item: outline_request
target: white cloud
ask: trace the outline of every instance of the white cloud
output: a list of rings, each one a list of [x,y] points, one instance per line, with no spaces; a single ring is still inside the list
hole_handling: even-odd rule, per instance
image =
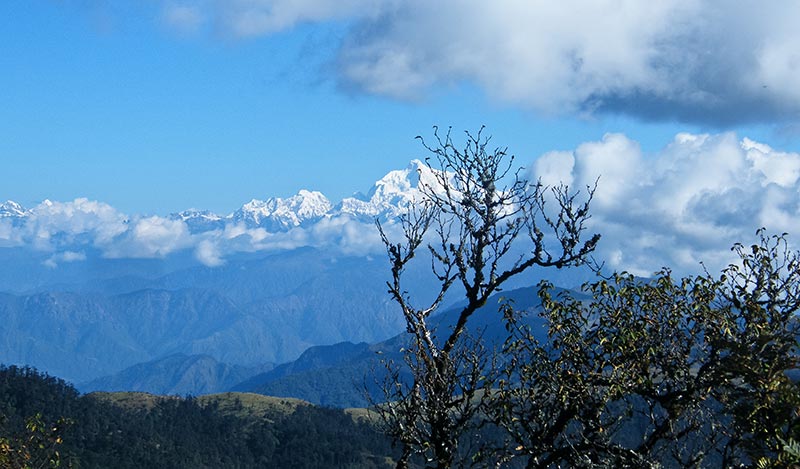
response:
[[[119,257],[137,257],[142,258],[163,257],[171,253],[192,246],[192,240],[187,226],[182,220],[172,220],[155,216],[133,219],[130,229],[122,236],[115,240],[114,244],[109,244],[104,251],[104,255],[114,258]]]
[[[796,184],[800,175],[800,161],[796,158],[796,154],[776,151],[767,145],[758,143],[744,137],[742,142],[742,146],[747,152],[747,158],[752,164],[754,170],[759,172],[763,175],[762,184],[765,185],[774,183],[782,187],[790,187]]]
[[[40,250],[52,250],[62,246],[67,246],[73,244],[88,244],[105,245],[111,242],[114,238],[127,230],[127,217],[107,204],[82,198],[69,202],[55,202],[46,200],[32,209],[24,224],[18,230],[15,236],[16,240],[20,243],[31,245]]]
[[[796,27],[800,4],[794,0],[757,1],[753,0],[663,0],[652,2],[637,0],[493,0],[156,0],[162,22],[182,33],[206,32],[226,38],[251,38],[285,32],[304,24],[334,25],[336,35],[342,37],[334,67],[320,67],[324,70],[337,70],[340,83],[347,88],[403,99],[420,99],[439,89],[466,82],[483,89],[493,99],[542,114],[564,114],[621,113],[647,119],[678,120],[719,125],[748,122],[797,122],[800,111],[800,87],[795,85],[800,74],[800,28]]]
[[[597,191],[595,197],[596,203],[604,207],[615,205],[618,201],[636,190],[638,185],[642,183],[641,152],[639,144],[620,134],[606,134],[601,142],[590,142],[580,145],[575,152],[575,172],[578,177],[573,178],[580,187],[594,186],[599,177],[601,181],[602,190]]]
[[[430,1],[410,0],[385,9],[378,18],[363,20],[341,49],[340,70],[345,80],[369,92],[404,98],[424,95],[430,87],[466,81],[478,84],[497,99],[548,114],[579,113],[599,111],[622,112],[648,118],[673,119],[719,123],[750,120],[795,119],[800,108],[800,92],[796,84],[800,71],[800,31],[793,20],[800,16],[800,3],[788,0],[776,0],[767,4],[750,0],[722,3],[710,0],[670,0],[653,2],[607,0],[601,1],[566,0],[557,2],[505,0],[491,2],[454,0]]]
[[[25,244],[24,240],[22,238],[22,231],[16,227],[10,219],[6,218],[0,218],[0,247],[12,247],[21,246]]]
[[[572,174],[575,162],[575,158],[572,152],[560,151],[552,151],[541,156],[534,162],[533,171],[533,175],[538,175],[541,183],[548,187],[554,187],[560,184],[573,185]]]
[[[195,258],[206,266],[214,267],[223,264],[226,256],[239,252],[275,251],[290,250],[302,247],[313,247],[323,249],[333,254],[354,255],[367,255],[381,252],[384,248],[373,223],[367,223],[345,215],[323,218],[311,226],[303,227],[296,227],[286,231],[276,232],[269,232],[263,228],[249,228],[241,223],[228,223],[223,229],[200,233],[191,237]],[[392,233],[395,227],[389,222],[385,228]]]
[[[64,251],[65,252],[56,253],[42,263],[47,267],[52,268],[57,268],[59,263],[68,263],[73,262],[82,261],[86,260],[86,254],[82,252]]]
[[[227,35],[238,37],[252,37],[284,31],[301,23],[318,22],[375,16],[388,1],[382,0],[183,0],[179,2],[170,0],[164,1],[162,15],[166,22],[184,33],[188,27],[195,31],[208,20],[214,23],[217,30]]]
[[[800,30],[795,23],[800,14],[800,4],[791,0],[776,0],[768,3],[746,0],[722,3],[711,0],[667,0],[656,2],[633,0],[565,0],[557,2],[538,1],[422,0],[238,0],[224,1],[195,0],[182,3],[180,17],[202,9],[226,33],[241,37],[257,36],[287,30],[300,23],[348,20],[353,25],[339,52],[339,69],[343,82],[371,93],[407,99],[423,97],[434,87],[467,81],[478,85],[496,99],[547,114],[580,113],[601,111],[620,112],[650,118],[722,123],[734,121],[796,119],[800,104],[800,89],[795,85],[800,74]]]
[[[308,246],[322,248],[345,254],[363,255],[379,251],[382,247],[374,225],[356,220],[348,216],[325,218],[315,225],[305,228],[300,226],[284,232],[271,233],[263,228],[249,228],[242,223],[229,222],[220,229],[192,234],[184,220],[154,216],[127,216],[105,203],[80,198],[70,202],[45,201],[30,210],[26,217],[18,219],[0,218],[0,247],[15,247],[22,246],[53,253],[43,264],[53,269],[62,263],[86,260],[86,249],[92,249],[109,258],[162,258],[182,250],[192,250],[196,259],[205,265],[213,267],[223,264],[225,256],[238,252],[276,251]]]
[[[372,88],[389,76],[399,77],[413,76],[406,89],[396,94],[418,92],[419,85],[468,79],[482,85],[493,95],[509,101],[522,100],[528,105],[546,112],[555,112],[564,104],[574,107],[600,88],[632,86],[651,79],[651,71],[646,63],[651,53],[648,37],[660,32],[667,20],[679,7],[674,0],[654,4],[631,1],[623,2],[582,2],[578,1],[536,2],[505,0],[492,2],[447,0],[438,2],[412,0],[403,3],[379,19],[384,28],[372,28],[373,24],[364,24],[361,32],[350,39],[343,52],[343,71],[345,76]]]
[[[374,254],[384,249],[380,236],[374,224],[370,223],[364,223],[346,216],[340,216],[321,220],[312,227],[311,232],[315,245],[322,247],[331,247],[344,254],[351,255],[361,255]],[[386,223],[387,227],[391,225]]]
[[[158,217],[129,217],[107,204],[82,198],[68,202],[62,202],[46,200],[31,209],[26,217],[13,222],[9,219],[0,220],[0,246],[25,246],[42,251],[56,252],[47,262],[51,267],[58,263],[85,260],[85,252],[76,252],[74,248],[92,247],[108,257],[162,257],[180,249],[189,247],[192,242],[185,222]]]
[[[215,267],[224,264],[224,260],[220,251],[220,247],[214,241],[206,239],[198,242],[195,248],[195,256],[198,261],[209,267]]]
[[[581,184],[601,177],[591,209],[591,229],[603,235],[597,256],[611,267],[646,275],[664,266],[672,267],[679,271],[698,271],[700,260],[716,270],[731,260],[729,248],[734,242],[751,242],[758,227],[765,227],[771,233],[800,233],[800,154],[780,152],[746,138],[739,141],[732,133],[713,135],[680,134],[659,153],[650,157],[643,155],[637,144],[622,135],[608,134],[601,141],[582,144],[571,155],[575,161],[573,170],[565,177]],[[564,167],[550,164],[553,154],[545,154],[545,164],[534,164],[534,175],[549,180],[564,176]],[[558,158],[568,159],[569,155],[562,155]]]
[[[730,246],[735,242],[751,242],[757,228],[766,227],[769,232],[800,234],[800,154],[776,150],[767,145],[729,133],[714,134],[679,134],[657,154],[645,155],[637,142],[622,134],[606,134],[601,140],[580,144],[572,151],[548,152],[533,162],[530,176],[550,185],[563,181],[580,190],[600,179],[591,208],[590,229],[603,235],[597,256],[611,267],[646,275],[666,265],[682,272],[698,270],[700,260],[715,270],[731,260]],[[0,218],[0,246],[25,246],[52,253],[46,264],[51,266],[82,260],[93,251],[108,257],[164,257],[181,250],[191,251],[200,263],[217,267],[232,253],[282,250],[310,246],[344,254],[367,255],[381,252],[384,248],[373,225],[346,215],[323,217],[319,222],[277,233],[229,221],[219,229],[191,234],[184,220],[150,216],[128,216],[103,203],[78,198],[71,202],[44,202],[27,212],[26,218]],[[389,223],[385,227],[393,239],[396,226]]]
[[[200,30],[207,20],[203,11],[198,5],[170,3],[163,7],[162,16],[163,22],[169,27],[181,33],[186,34],[196,33]]]

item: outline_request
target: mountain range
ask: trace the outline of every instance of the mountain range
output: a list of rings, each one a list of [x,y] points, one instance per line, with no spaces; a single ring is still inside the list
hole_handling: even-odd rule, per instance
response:
[[[281,253],[239,260],[214,268],[196,266],[175,271],[154,279],[132,276],[82,284],[70,284],[28,293],[0,293],[0,355],[5,363],[30,365],[75,382],[83,382],[117,372],[132,365],[179,353],[190,355],[206,354],[222,362],[248,367],[294,360],[308,347],[345,341],[377,341],[390,337],[403,329],[402,316],[386,294],[385,280],[387,269],[383,260],[360,257],[330,257],[315,248],[303,248]],[[421,272],[416,282],[412,271],[410,286],[422,293],[431,288]]]
[[[366,195],[358,194],[333,204],[319,192],[304,190],[289,198],[254,199],[226,216],[202,210],[190,210],[163,217],[129,217],[104,204],[81,199],[68,203],[46,201],[30,209],[11,201],[0,203],[0,363],[31,366],[79,384],[82,390],[135,390],[166,394],[200,394],[236,389],[303,397],[313,402],[329,405],[361,404],[348,387],[359,373],[375,363],[375,353],[399,349],[404,324],[402,315],[387,293],[388,265],[374,224],[377,219],[391,232],[397,219],[420,195],[421,186],[436,187],[436,173],[416,159],[405,169],[392,171],[375,183]],[[417,298],[434,297],[437,283],[423,257],[405,272],[406,288]],[[555,283],[570,286],[580,283],[581,273],[560,270],[546,273]],[[534,284],[543,274],[538,271],[506,285],[509,289]],[[321,376],[338,377],[337,385],[327,385]],[[456,289],[446,303],[458,300]]]
[[[327,218],[346,217],[372,224],[377,219],[389,222],[406,211],[409,204],[419,197],[420,184],[437,187],[435,170],[418,160],[412,160],[405,169],[391,171],[376,182],[367,194],[357,193],[334,204],[321,192],[302,189],[297,194],[287,198],[271,197],[264,200],[252,199],[230,214],[222,215],[206,210],[190,209],[168,215],[168,219],[185,223],[192,234],[196,234],[223,229],[227,226],[243,225],[248,228],[263,228],[267,233],[285,232],[297,227],[306,227]],[[47,216],[47,209],[55,204],[48,200],[33,208],[26,208],[10,200],[0,204],[0,220],[10,221],[15,226],[23,225],[30,220]]]
[[[385,362],[403,364],[403,356],[400,350],[406,345],[407,337],[404,332],[373,344],[345,342],[310,347],[295,360],[258,372],[251,369],[241,371],[248,376],[239,382],[233,383],[234,378],[244,375],[235,373],[231,367],[202,356],[173,356],[153,362],[134,366],[112,376],[105,377],[80,386],[84,391],[141,391],[158,394],[183,394],[177,390],[192,389],[179,387],[185,383],[203,383],[203,393],[230,391],[237,392],[249,392],[278,397],[294,397],[319,405],[333,407],[364,407],[382,399],[381,384],[386,375]],[[545,340],[546,329],[543,321],[537,314],[540,303],[535,288],[522,288],[495,294],[474,314],[468,332],[473,336],[480,335],[488,348],[500,347],[507,336],[499,309],[501,302],[512,302],[517,310],[523,314],[523,319],[540,340]],[[437,329],[445,330],[455,324],[459,308],[453,307],[435,316],[431,324]],[[209,381],[217,386],[208,386]]]

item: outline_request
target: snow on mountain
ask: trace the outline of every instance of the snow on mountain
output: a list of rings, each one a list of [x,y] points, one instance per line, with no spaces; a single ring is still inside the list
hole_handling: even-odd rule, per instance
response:
[[[370,221],[376,218],[391,219],[405,213],[408,209],[409,205],[421,197],[420,188],[426,186],[436,189],[439,185],[436,175],[433,170],[420,160],[412,160],[408,167],[404,169],[391,171],[376,183],[366,196],[362,195],[343,199],[336,207],[338,214],[350,215],[360,219],[366,219]]]
[[[229,225],[243,224],[247,228],[261,228],[270,233],[285,232],[297,227],[308,227],[321,220],[342,217],[370,223],[376,218],[390,220],[406,212],[409,205],[419,198],[421,186],[438,187],[435,171],[419,160],[413,160],[406,168],[392,171],[376,182],[366,195],[361,194],[346,198],[334,206],[322,193],[317,191],[301,190],[295,195],[287,198],[274,197],[263,200],[253,199],[229,215],[223,216],[207,210],[190,209],[168,215],[167,219],[185,223],[190,233],[195,234],[225,229]],[[24,224],[27,217],[37,211],[26,209],[11,200],[0,204],[0,219],[9,219],[15,224]],[[49,208],[55,203],[46,199],[38,208]]]
[[[219,215],[210,211],[206,210],[189,209],[178,213],[173,213],[168,217],[172,220],[176,220],[183,221],[188,226],[190,233],[199,233],[207,231],[211,231],[224,228],[226,219]]]
[[[276,231],[284,231],[318,220],[327,214],[332,208],[330,201],[321,193],[317,191],[300,190],[296,195],[285,199],[281,198],[270,198],[265,201],[254,199],[232,214],[231,219],[235,222],[242,222],[250,228],[261,227],[271,232]]]
[[[192,233],[199,233],[223,228],[227,225],[243,224],[248,228],[261,228],[270,233],[285,232],[297,227],[308,227],[321,220],[342,217],[351,218],[371,224],[375,218],[390,220],[407,211],[409,205],[420,196],[419,186],[437,187],[438,183],[434,171],[421,161],[413,160],[405,169],[392,171],[376,182],[368,193],[346,198],[334,206],[323,194],[317,191],[301,190],[294,196],[286,198],[275,197],[264,200],[254,199],[226,217],[209,212],[192,209],[171,215],[170,219],[185,221]]]
[[[26,246],[41,250],[84,252],[86,248],[94,248],[105,257],[162,257],[179,250],[192,249],[196,258],[205,265],[220,265],[230,253],[269,250],[286,250],[306,246],[322,247],[348,253],[365,253],[380,246],[380,239],[372,226],[375,218],[386,224],[407,211],[409,206],[421,196],[420,187],[438,188],[438,173],[419,160],[414,160],[404,169],[391,171],[375,183],[367,194],[346,198],[334,206],[321,192],[302,190],[288,198],[253,199],[226,217],[207,210],[191,209],[165,216],[129,216],[104,203],[81,198],[70,202],[44,201],[31,209],[26,209],[11,201],[0,203],[0,242],[8,246]]]
[[[5,234],[0,234],[0,238],[14,238],[9,230],[22,227],[28,218],[31,212],[30,210],[26,209],[14,201],[9,200],[4,203],[0,203],[0,229],[4,225],[7,227]]]
[[[171,215],[170,218],[176,220],[180,220],[186,222],[192,220],[206,220],[210,222],[221,220],[224,218],[215,213],[208,210],[188,209],[181,212],[176,213]]]
[[[21,205],[13,201],[9,200],[4,203],[0,203],[0,218],[23,218],[28,214],[28,210],[24,209]]]

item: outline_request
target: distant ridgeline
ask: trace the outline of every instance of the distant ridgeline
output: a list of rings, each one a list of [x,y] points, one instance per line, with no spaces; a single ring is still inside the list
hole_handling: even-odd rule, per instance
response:
[[[386,291],[391,269],[374,223],[377,217],[388,229],[419,195],[420,183],[434,183],[433,170],[416,160],[405,169],[390,172],[365,193],[333,204],[318,192],[302,191],[293,197],[251,201],[226,217],[194,209],[165,217],[131,217],[101,203],[80,199],[70,202],[44,202],[30,209],[12,202],[0,203],[0,272],[0,355],[5,363],[31,366],[74,383],[82,390],[129,390],[196,395],[224,391],[277,365],[295,360],[311,347],[347,342],[377,344],[405,330],[403,315]],[[437,295],[436,280],[425,261],[406,270],[404,286],[419,299]],[[152,223],[173,227],[187,239],[180,247],[165,247],[137,237],[137,225]],[[583,283],[585,273],[564,269],[546,272],[550,282],[571,287]],[[322,402],[340,405],[354,400],[326,397],[297,380]],[[537,272],[504,289],[533,285],[545,274]],[[455,288],[443,305],[460,297]],[[349,375],[338,381],[349,387],[352,381]],[[286,379],[273,388],[290,389]],[[87,229],[83,219],[95,220]]]
[[[155,394],[184,395],[189,394],[196,395],[229,391],[250,392],[273,396],[300,398],[314,404],[342,408],[368,406],[366,391],[377,401],[383,397],[380,387],[386,369],[381,360],[392,360],[396,363],[404,362],[400,349],[406,346],[407,334],[401,334],[373,344],[344,342],[328,345],[310,347],[295,360],[277,366],[245,367],[221,363],[206,355],[175,354],[132,366],[112,375],[77,385],[82,392],[99,391],[141,391]],[[492,297],[476,316],[471,328],[492,346],[500,346],[505,338],[506,331],[499,315],[498,308],[501,300],[511,300],[519,310],[534,311],[540,303],[534,287],[505,291]],[[447,310],[433,318],[438,328],[452,327],[455,310]],[[535,313],[525,316],[535,330],[545,332],[540,319]]]
[[[393,454],[388,440],[369,423],[364,412],[315,407],[301,400],[272,398],[251,394],[221,394],[195,398],[164,397],[141,393],[94,393],[81,396],[73,387],[62,380],[29,368],[0,366],[0,468],[17,467],[14,461],[23,460],[37,462],[48,468],[51,460],[59,460],[61,467],[104,468],[256,468],[275,467],[308,468],[374,468],[391,467]]]

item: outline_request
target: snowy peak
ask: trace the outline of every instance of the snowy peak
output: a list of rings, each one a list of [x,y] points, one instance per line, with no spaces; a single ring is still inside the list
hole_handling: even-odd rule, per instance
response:
[[[242,223],[251,228],[261,227],[270,232],[286,231],[295,227],[308,225],[322,219],[341,216],[350,217],[371,223],[376,217],[387,220],[406,212],[409,205],[420,197],[420,186],[438,187],[437,174],[420,160],[413,160],[405,169],[391,171],[376,182],[367,194],[345,198],[334,207],[322,193],[315,191],[301,190],[294,196],[287,198],[270,198],[266,200],[253,199],[231,215],[228,219],[235,223]]]
[[[176,220],[180,220],[185,221],[199,219],[205,220],[212,221],[222,220],[224,218],[208,210],[188,209],[181,212],[176,213],[171,215],[170,218]]]
[[[419,184],[420,178],[420,172],[427,168],[418,160],[414,160],[404,169],[391,171],[385,176],[376,182],[369,194],[370,199],[381,198],[390,198],[399,195],[407,194],[411,191],[416,189]]]
[[[298,227],[308,227],[324,219],[339,218],[350,218],[370,224],[377,218],[383,221],[389,221],[407,212],[410,205],[421,197],[420,188],[429,187],[435,191],[439,188],[441,173],[428,167],[422,160],[412,160],[406,168],[391,171],[374,183],[366,195],[361,194],[344,199],[335,206],[319,191],[302,190],[288,198],[275,197],[264,200],[253,199],[231,214],[223,216],[208,210],[190,209],[168,215],[168,220],[183,222],[191,234],[222,231],[233,225],[243,225],[248,228],[259,228],[271,233],[285,232]],[[0,220],[10,221],[14,226],[27,224],[32,215],[46,219],[56,213],[66,216],[79,212],[92,214],[93,219],[110,219],[116,223],[127,223],[113,207],[85,199],[78,199],[68,204],[45,200],[32,209],[26,209],[11,200],[0,204]]]
[[[9,200],[3,203],[0,203],[0,218],[23,218],[28,214],[28,210],[24,209],[21,205],[13,201]]]
[[[183,221],[188,227],[191,233],[197,233],[219,229],[223,229],[225,224],[225,218],[213,212],[206,210],[189,209],[181,212],[171,214],[169,217],[172,220],[176,220]]]
[[[301,190],[295,195],[286,199],[280,198],[270,198],[265,201],[254,199],[244,205],[231,216],[234,222],[242,222],[249,227],[262,227],[270,231],[281,231],[302,225],[308,222],[315,221],[327,214],[333,208],[330,202],[322,193],[315,191]]]
[[[385,176],[376,182],[366,196],[345,198],[338,206],[339,212],[361,218],[393,218],[407,211],[409,205],[421,197],[420,187],[429,187],[435,190],[440,186],[438,179],[438,173],[427,166],[424,162],[415,159],[404,169],[391,171]]]
[[[440,171],[432,169],[426,164],[420,160],[414,159],[410,163],[405,169],[391,171],[385,176],[376,182],[369,194],[370,199],[379,198],[390,198],[418,192],[421,187],[429,187],[435,189],[440,186],[439,179]]]
[[[369,193],[370,200],[374,201],[385,200],[390,200],[399,198],[406,199],[411,195],[415,196],[419,194],[421,188],[429,188],[437,192],[441,186],[440,180],[442,172],[431,168],[425,163],[414,158],[405,169],[392,171],[377,182]]]
[[[298,194],[285,200],[283,204],[278,204],[274,213],[278,216],[288,212],[293,212],[300,218],[307,219],[320,217],[331,210],[332,206],[330,202],[322,193],[315,191],[300,190]]]

